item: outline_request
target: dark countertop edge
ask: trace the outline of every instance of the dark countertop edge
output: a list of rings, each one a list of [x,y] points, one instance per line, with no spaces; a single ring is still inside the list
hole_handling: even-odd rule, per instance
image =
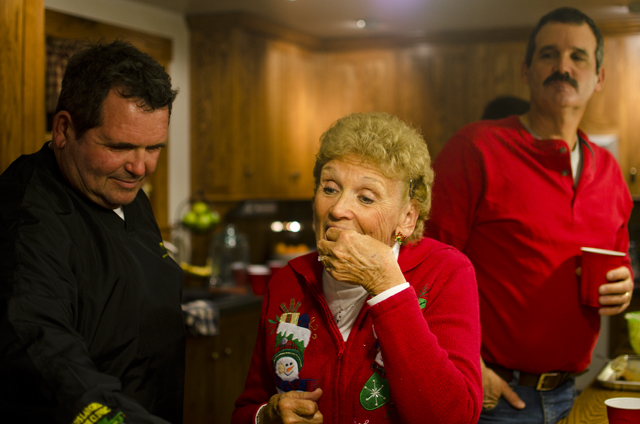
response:
[[[208,300],[214,303],[219,309],[221,315],[241,312],[247,310],[254,309],[261,306],[263,297],[254,295],[253,293],[243,294],[221,293],[211,293],[205,288],[192,288],[186,287],[183,289],[182,304],[197,300]]]

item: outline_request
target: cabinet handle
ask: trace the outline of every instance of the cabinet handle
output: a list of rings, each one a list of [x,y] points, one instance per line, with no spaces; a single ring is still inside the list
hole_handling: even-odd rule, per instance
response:
[[[230,356],[233,352],[231,348],[229,347],[228,347],[224,349],[224,352],[225,356]]]
[[[637,170],[635,167],[631,167],[629,172],[630,174],[630,179],[631,183],[635,183],[636,178]]]
[[[217,360],[219,359],[220,355],[217,351],[214,351],[211,355],[212,360],[216,361]]]

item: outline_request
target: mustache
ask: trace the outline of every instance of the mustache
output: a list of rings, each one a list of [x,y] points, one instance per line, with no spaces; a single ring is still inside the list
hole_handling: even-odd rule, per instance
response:
[[[569,83],[574,89],[578,89],[578,82],[567,73],[560,73],[558,70],[544,80],[543,85],[548,85],[556,81]]]

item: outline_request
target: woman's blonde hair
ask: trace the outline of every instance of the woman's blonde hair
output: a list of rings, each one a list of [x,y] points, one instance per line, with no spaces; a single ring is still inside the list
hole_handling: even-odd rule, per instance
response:
[[[321,171],[325,164],[332,160],[338,160],[350,156],[359,158],[366,162],[377,166],[382,174],[388,178],[398,179],[404,183],[408,195],[418,207],[419,215],[414,232],[406,238],[408,242],[422,239],[424,228],[424,223],[430,212],[432,187],[434,175],[426,143],[418,131],[391,114],[379,112],[370,113],[353,113],[338,120],[320,137],[320,145],[314,168],[315,190],[319,187]]]

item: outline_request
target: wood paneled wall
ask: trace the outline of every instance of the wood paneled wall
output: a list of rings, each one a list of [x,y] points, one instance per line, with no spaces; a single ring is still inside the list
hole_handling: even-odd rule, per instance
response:
[[[338,53],[323,53],[324,62],[320,71],[322,88],[318,101],[325,114],[321,118],[322,128],[326,128],[330,122],[348,113],[379,110],[391,113],[420,128],[432,154],[437,155],[448,138],[463,125],[479,119],[485,104],[498,95],[511,94],[527,98],[526,88],[521,84],[519,71],[524,46],[523,42],[483,42],[468,44],[434,44],[425,42],[406,47],[342,52]]]
[[[528,89],[521,81],[520,71],[529,32],[528,28],[462,33],[438,34],[420,39],[350,40],[319,40],[239,14],[194,17],[189,19],[192,32],[192,189],[214,200],[237,200],[245,198],[311,198],[313,187],[311,173],[319,138],[333,121],[351,112],[387,111],[420,128],[433,156],[437,155],[449,138],[464,125],[479,119],[486,103],[500,95],[514,95],[528,99]],[[603,92],[594,95],[581,126],[591,134],[617,134],[620,138],[620,161],[632,191],[640,195],[640,184],[631,182],[627,170],[640,160],[640,140],[634,125],[640,120],[640,78],[635,70],[640,63],[639,22],[632,19],[624,22],[601,23],[605,39],[605,65],[607,76]]]
[[[640,121],[640,78],[638,71],[640,64],[640,35],[630,34],[623,35],[615,34],[605,37],[605,57],[604,61],[605,79],[603,90],[594,94],[589,103],[580,127],[589,134],[608,134],[617,135],[619,139],[619,161],[623,175],[635,199],[640,199],[640,176],[632,176],[632,169],[640,170],[640,134],[637,129]]]
[[[4,171],[12,161],[21,155],[35,152],[42,146],[45,129],[44,88],[44,9],[43,0],[2,0],[0,4],[0,43],[1,47],[0,66],[0,172]]]

